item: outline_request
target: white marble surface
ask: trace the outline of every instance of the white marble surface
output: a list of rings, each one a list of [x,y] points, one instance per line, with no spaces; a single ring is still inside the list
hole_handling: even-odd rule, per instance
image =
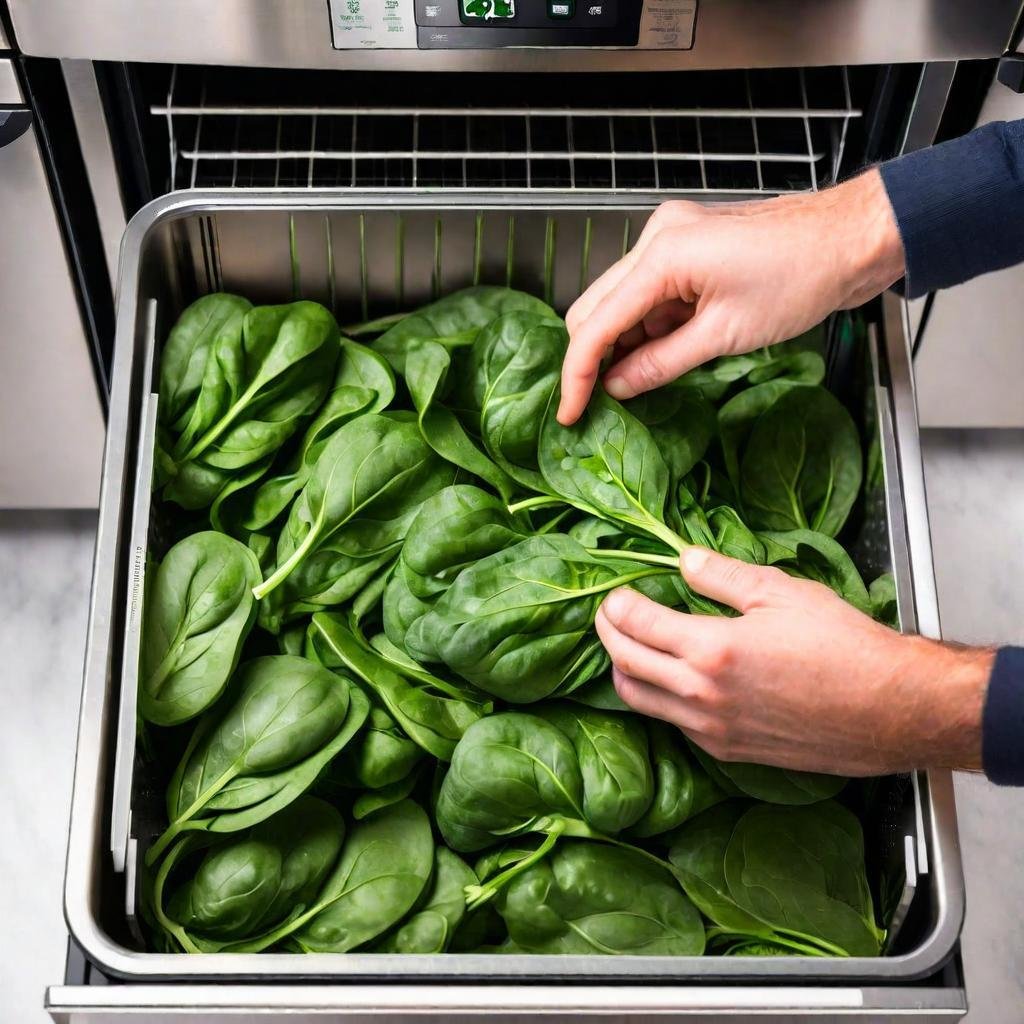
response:
[[[41,1008],[45,985],[62,979],[66,936],[60,907],[68,794],[70,787],[95,518],[87,514],[0,513],[0,779],[0,817],[15,840],[0,844],[0,1021],[39,1024],[47,1019]],[[925,439],[926,470],[943,626],[948,638],[975,642],[1024,641],[1024,434],[930,432]],[[971,1008],[968,1024],[1011,1024],[1024,1018],[1024,793],[997,789],[982,779],[963,777],[957,780],[962,842],[967,874],[968,914],[963,943]]]

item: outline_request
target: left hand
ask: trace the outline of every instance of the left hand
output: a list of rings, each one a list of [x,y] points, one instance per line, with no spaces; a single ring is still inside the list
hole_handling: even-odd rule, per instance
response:
[[[611,593],[599,610],[595,626],[613,662],[613,678],[620,697],[636,711],[671,722],[717,759],[853,776],[868,776],[928,767],[980,768],[981,762],[981,717],[993,652],[961,648],[895,632],[853,608],[822,584],[790,577],[778,569],[751,565],[697,547],[682,555],[683,576],[696,591],[742,612],[736,619],[678,613],[625,588]]]

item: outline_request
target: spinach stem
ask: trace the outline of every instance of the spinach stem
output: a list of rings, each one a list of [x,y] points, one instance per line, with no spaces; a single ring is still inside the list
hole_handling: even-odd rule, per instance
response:
[[[671,556],[652,553],[610,549],[592,548],[587,548],[587,553],[596,557],[626,560],[666,567],[678,570],[678,559]]]
[[[542,859],[553,849],[563,831],[556,821],[551,826],[540,846],[536,850],[493,878],[483,884],[466,886],[464,891],[468,910],[474,910],[492,898],[503,888],[517,876]]]
[[[553,497],[548,495],[539,495],[507,506],[507,511],[512,515],[534,508],[554,507],[563,503],[562,499]]]
[[[355,337],[372,334],[382,333],[390,327],[406,318],[409,314],[404,312],[400,312],[348,325],[342,328],[342,333],[349,337]]]

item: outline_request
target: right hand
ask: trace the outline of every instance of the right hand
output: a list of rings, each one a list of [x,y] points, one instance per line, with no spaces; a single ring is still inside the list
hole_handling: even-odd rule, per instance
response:
[[[623,400],[667,383],[715,356],[744,353],[797,336],[840,308],[856,307],[900,279],[905,272],[902,243],[881,176],[876,169],[828,191],[747,203],[706,206],[690,202],[666,202],[652,215],[633,250],[591,285],[565,317],[571,338],[563,366],[558,421],[567,426],[579,419],[592,393],[604,356],[611,351],[614,360],[603,381],[610,396]]]

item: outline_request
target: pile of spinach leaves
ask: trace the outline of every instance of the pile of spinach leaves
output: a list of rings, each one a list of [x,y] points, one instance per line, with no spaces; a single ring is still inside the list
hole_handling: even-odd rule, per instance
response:
[[[860,822],[843,804],[845,779],[716,761],[668,725],[633,714],[619,701],[593,623],[600,602],[615,587],[630,586],[684,613],[733,614],[688,590],[677,569],[678,554],[694,543],[825,583],[853,605],[894,624],[897,610],[891,577],[865,583],[843,545],[844,529],[861,495],[863,460],[858,432],[846,408],[826,389],[820,330],[770,350],[718,360],[625,405],[598,390],[581,422],[567,429],[554,418],[567,329],[554,310],[526,293],[486,286],[466,289],[398,319],[366,345],[344,337],[330,312],[313,302],[258,307],[232,294],[206,295],[184,311],[162,350],[156,492],[173,542],[148,572],[139,673],[140,755],[166,783],[166,823],[147,845],[146,910],[155,947],[180,952],[516,952],[578,954],[875,956],[885,940],[873,908]]]

